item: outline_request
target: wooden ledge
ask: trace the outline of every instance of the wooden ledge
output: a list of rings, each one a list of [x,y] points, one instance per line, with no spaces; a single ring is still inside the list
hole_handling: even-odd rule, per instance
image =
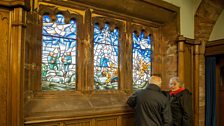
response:
[[[8,6],[8,8],[12,8],[21,7],[28,11],[29,9],[30,11],[30,1],[28,0],[24,1],[26,0],[22,1],[0,1],[0,6],[3,6],[7,8]]]
[[[42,122],[69,120],[80,119],[90,118],[97,117],[115,115],[120,115],[129,113],[133,113],[132,109],[126,104],[129,95],[124,93],[114,92],[110,93],[96,92],[98,93],[86,94],[76,93],[72,95],[70,94],[65,95],[64,97],[50,96],[43,95],[34,97],[30,101],[26,103],[24,107],[26,108],[24,114],[25,119],[25,123],[28,124]]]

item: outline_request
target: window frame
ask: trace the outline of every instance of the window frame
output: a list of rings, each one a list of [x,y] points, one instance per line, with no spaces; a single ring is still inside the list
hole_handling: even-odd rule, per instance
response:
[[[90,86],[93,86],[93,90],[100,91],[104,91],[104,92],[113,90],[116,91],[122,90],[122,85],[123,79],[121,73],[122,70],[123,72],[123,64],[121,63],[123,55],[122,56],[122,51],[125,47],[124,46],[124,41],[123,43],[124,37],[123,39],[124,33],[124,21],[120,21],[113,18],[101,15],[97,15],[97,16],[92,17],[92,26],[91,28],[93,32],[91,34],[92,38],[94,38],[94,25],[97,24],[98,24],[100,29],[101,29],[105,26],[104,25],[108,23],[111,27],[109,28],[113,30],[116,28],[118,28],[119,32],[118,49],[119,49],[118,52],[119,53],[118,56],[118,79],[119,77],[118,84],[118,89],[101,90],[98,90],[94,89],[94,82],[93,80],[93,85]],[[94,75],[94,39],[92,39],[92,53],[93,55],[91,59],[92,59],[93,63],[93,77]]]
[[[57,6],[52,5],[52,6],[41,4],[39,5],[39,9],[37,13],[38,17],[38,28],[37,32],[38,36],[36,42],[41,43],[41,44],[35,44],[37,45],[36,50],[32,50],[31,52],[36,54],[35,57],[40,60],[39,61],[35,60],[36,61],[31,61],[26,67],[28,66],[29,71],[33,71],[38,75],[38,79],[31,80],[33,79],[29,78],[28,79],[28,87],[30,87],[29,92],[32,92],[31,96],[35,95],[36,96],[41,96],[45,94],[48,95],[57,94],[61,95],[59,94],[74,94],[74,90],[56,91],[51,90],[43,91],[41,88],[42,81],[41,78],[41,68],[42,62],[40,62],[42,58],[42,38],[43,34],[42,35],[43,21],[42,23],[44,14],[45,15],[48,15],[51,19],[52,23],[56,21],[56,16],[57,14],[61,14],[64,16],[65,22],[65,23],[69,23],[71,21],[69,20],[75,19],[76,21],[76,36],[77,34],[76,41],[77,44],[76,49],[76,89],[74,89],[78,91],[82,89],[79,78],[77,74],[80,69],[78,68],[79,64],[81,64],[79,60],[78,62],[80,50],[79,52],[79,50],[82,38],[80,37],[84,36],[81,34],[80,28],[81,30],[83,26],[83,19],[82,10],[74,8],[67,8],[67,10],[64,10],[64,8],[61,8]],[[27,75],[30,77],[33,75]],[[30,86],[33,85],[35,86]]]
[[[159,41],[158,34],[159,29],[160,31],[161,24],[136,18],[117,14],[118,13],[110,13],[105,10],[98,10],[94,8],[94,11],[84,7],[77,7],[71,8],[69,7],[61,8],[56,5],[46,5],[42,3],[39,5],[39,9],[38,11],[39,15],[43,15],[47,13],[49,14],[51,18],[55,20],[55,17],[57,13],[63,14],[66,20],[74,18],[77,24],[77,36],[76,73],[76,90],[54,91],[41,91],[41,84],[35,83],[35,88],[30,89],[34,91],[36,96],[48,95],[55,95],[66,94],[70,95],[77,94],[85,94],[89,92],[95,93],[102,92],[103,94],[112,92],[117,93],[130,93],[133,91],[132,74],[133,76],[132,69],[132,33],[137,30],[144,30],[148,33],[152,35],[151,38],[152,42],[151,46],[152,52],[154,52],[154,39],[156,36]],[[94,49],[93,40],[94,24],[97,22],[106,23],[110,23],[119,27],[119,55],[118,59],[119,63],[119,81],[117,90],[100,90],[98,91],[94,90],[94,67],[93,60],[94,56],[93,55]],[[154,35],[153,29],[157,29],[156,32],[157,35]],[[155,73],[153,68],[151,74]],[[38,20],[42,21],[42,17]],[[91,54],[86,51],[90,51],[92,54]],[[152,61],[152,69],[153,67],[153,60]],[[89,36],[88,33],[92,33]],[[151,57],[153,59],[153,53]],[[128,74],[122,74],[126,72]]]
[[[132,75],[132,32],[138,28],[141,30],[149,28],[151,29],[152,49],[153,54],[152,57],[152,74],[159,73],[161,69],[162,63],[157,61],[157,56],[161,59],[161,49],[159,49],[161,39],[161,28],[162,24],[144,20],[136,17],[118,13],[81,4],[74,5],[61,1],[62,2],[56,1],[54,2],[50,1],[40,2],[39,8],[37,10],[38,15],[43,15],[46,12],[56,15],[57,12],[64,12],[67,14],[74,14],[78,16],[76,19],[77,23],[77,71],[77,81],[76,90],[58,91],[41,91],[40,89],[41,83],[36,81],[30,81],[24,84],[29,84],[28,89],[24,89],[25,94],[29,95],[24,95],[25,109],[25,120],[28,121],[34,119],[45,119],[46,115],[53,119],[58,118],[53,114],[58,113],[63,114],[63,117],[69,117],[72,115],[83,117],[83,115],[93,115],[97,117],[99,113],[110,113],[115,110],[121,113],[127,112],[132,113],[129,109],[126,104],[127,97],[133,92]],[[119,84],[119,90],[99,90],[101,91],[94,90],[94,68],[93,51],[94,23],[97,17],[101,17],[104,22],[122,22],[122,32],[120,32],[120,42],[122,44],[119,48]],[[38,47],[41,47],[41,36],[39,36],[35,44],[38,44]],[[39,17],[38,28],[42,28],[42,21],[40,16]],[[35,72],[40,74],[41,67],[41,63],[36,66],[39,67]],[[36,49],[36,53],[39,51],[39,57],[41,50]],[[57,108],[52,109],[52,108],[56,103]],[[79,108],[86,106],[85,110]],[[61,105],[65,103],[70,106]],[[65,110],[69,110],[69,112],[64,113]],[[46,106],[51,109],[46,109]],[[80,22],[78,25],[78,18]],[[42,31],[40,32],[42,36]],[[87,105],[91,104],[91,106]]]
[[[151,50],[150,48],[151,52],[151,56],[150,54],[151,62],[151,69],[150,73],[151,71],[150,76],[154,75],[153,74],[153,66],[152,68],[153,64],[153,60],[154,56],[153,53],[154,55],[153,51],[154,43],[153,39],[154,40],[152,28],[148,27],[150,26],[145,26],[141,24],[132,23],[132,28],[131,32],[132,30],[131,36],[132,40],[132,52],[133,50],[133,35],[132,33],[136,33],[137,37],[138,36],[142,33],[140,32],[144,32],[144,38],[148,36],[150,36],[151,42]],[[133,72],[132,74],[132,85],[133,85]],[[133,52],[131,56],[132,56],[131,60],[132,58],[132,63],[133,61]],[[133,62],[132,64],[132,73],[133,71]],[[132,90],[134,90],[133,87],[133,86],[132,86]],[[137,90],[138,90],[138,89],[134,89]],[[142,88],[138,88],[140,89]]]

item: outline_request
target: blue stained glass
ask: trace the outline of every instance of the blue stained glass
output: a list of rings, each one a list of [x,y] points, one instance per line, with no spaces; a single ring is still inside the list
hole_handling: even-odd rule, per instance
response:
[[[59,14],[55,16],[58,18],[55,22],[51,22],[51,20],[49,16],[45,15],[43,16],[42,45],[42,90],[74,90],[76,85],[76,49],[77,45],[76,34],[76,22],[75,20],[71,20],[69,24],[65,24],[63,15]]]
[[[43,23],[47,23],[51,22],[51,20],[49,16],[48,15],[44,15],[43,18]]]
[[[114,31],[110,31],[110,27],[107,23],[101,31],[97,24],[96,23],[94,26],[94,88],[99,90],[114,89],[118,89],[118,52],[119,48],[118,44],[119,38],[119,30],[117,29],[112,30]]]
[[[151,52],[152,54],[151,45],[151,38],[150,36],[144,37],[144,32],[140,32],[142,33],[138,36],[134,33],[133,34],[133,42],[132,46],[133,54],[133,89],[138,89],[145,88],[145,87],[147,84],[148,79],[151,75]]]
[[[61,14],[57,14],[56,16],[57,20],[56,18],[56,23],[60,24],[64,24],[64,16]]]

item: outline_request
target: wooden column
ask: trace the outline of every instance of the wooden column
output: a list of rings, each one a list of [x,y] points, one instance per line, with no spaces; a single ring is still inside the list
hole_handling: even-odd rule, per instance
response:
[[[199,58],[200,54],[199,49],[199,45],[194,45],[194,87],[193,85],[194,89],[193,87],[194,91],[193,93],[194,101],[194,126],[198,126],[199,124]]]
[[[8,0],[6,1],[0,1],[0,6],[2,7],[0,10],[0,25],[1,29],[0,33],[0,43],[1,41],[0,48],[1,48],[0,55],[0,60],[1,58],[0,65],[0,81],[1,79],[0,86],[0,99],[1,103],[0,108],[1,106],[0,113],[0,126],[23,126],[23,95],[24,73],[24,65],[25,61],[24,52],[25,39],[26,17],[26,13],[28,9],[29,5],[29,1],[26,2],[22,0]]]
[[[128,79],[128,78],[126,78],[127,75],[123,73],[128,73],[127,71],[127,67],[130,65],[127,65],[127,61],[128,62],[126,58],[127,54],[127,52],[126,48],[128,44],[126,43],[128,43],[127,38],[128,37],[127,28],[122,25],[122,28],[120,25],[119,32],[119,58],[118,56],[119,60],[119,85],[118,83],[119,90],[125,91],[131,89],[127,87],[126,88],[126,84],[127,84],[125,80]],[[131,76],[129,75],[129,79],[131,79]]]
[[[194,126],[198,126],[199,124],[199,58],[200,54],[199,50],[199,46],[201,43],[192,39],[189,39],[182,36],[181,35],[178,39],[178,75],[183,82],[187,81],[185,79],[186,76],[185,75],[187,71],[188,67],[190,69],[192,69],[191,67],[193,67],[192,76],[193,74],[193,93],[193,97],[194,119]],[[190,45],[193,49],[193,54],[190,55],[193,55],[193,66],[191,66],[187,67],[185,63],[185,58],[187,55],[185,51],[186,51],[185,49],[186,45]]]
[[[23,124],[23,96],[24,68],[25,59],[24,54],[24,48],[25,43],[24,40],[26,23],[25,20],[26,12],[22,9],[24,8],[14,8],[14,10],[12,14],[12,27],[11,34],[12,32],[11,39],[11,52],[10,61],[11,73],[10,73],[12,89],[11,92],[11,98],[12,106],[11,110],[12,116],[11,120],[12,126],[22,126]]]
[[[125,85],[125,89],[126,91],[131,93],[132,92],[133,84],[133,79],[132,75],[133,77],[132,66],[132,41],[133,41],[132,39],[131,22],[127,21],[126,31],[125,35],[126,34],[125,40],[126,44],[125,42],[126,49],[126,53],[125,57],[126,61],[125,63],[126,63],[125,67],[126,65],[126,70],[124,75],[125,77],[126,82]]]
[[[92,19],[91,14],[92,16],[90,9],[86,9],[85,14],[84,23],[85,21],[83,28],[84,26],[84,31],[83,36],[84,34],[83,39],[84,37],[83,49],[80,50],[84,50],[84,52],[83,56],[85,57],[83,61],[83,70],[81,71],[85,72],[84,75],[85,78],[81,78],[85,81],[83,83],[84,85],[83,90],[86,91],[90,91],[94,90],[94,57],[94,53],[93,34],[93,27],[91,23],[92,23]]]
[[[181,35],[178,39],[178,76],[182,82],[184,82],[184,78],[185,74],[184,76],[185,70],[185,65],[184,67],[185,63],[184,58],[185,60],[184,56],[184,52],[185,50],[184,51],[185,46],[184,48],[185,44],[186,38],[182,36]]]

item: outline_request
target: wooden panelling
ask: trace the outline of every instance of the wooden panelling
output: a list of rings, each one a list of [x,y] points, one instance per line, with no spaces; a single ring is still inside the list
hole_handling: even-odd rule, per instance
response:
[[[122,117],[121,122],[121,126],[134,126],[135,124],[135,120],[134,122],[135,118],[134,120],[134,114],[129,114],[131,115],[124,116]]]
[[[63,123],[55,122],[57,123],[53,122],[51,123],[41,123],[35,124],[25,125],[28,126],[64,126]]]
[[[24,67],[24,46],[25,28],[26,24],[25,20],[26,12],[21,8],[14,8],[14,10],[12,12],[12,18],[11,23],[12,21],[11,37],[10,35],[12,43],[11,42],[10,58],[10,62],[9,60],[11,70],[10,73],[10,83],[12,86],[12,88],[10,92],[11,94],[11,100],[12,104],[11,111],[11,115],[12,121],[11,119],[12,126],[19,126],[23,125],[23,99],[23,93]]]
[[[188,44],[185,44],[185,54],[184,58],[185,64],[184,68],[185,66],[184,71],[185,69],[184,73],[185,71],[184,78],[185,78],[184,81],[184,86],[192,92],[193,90],[193,73],[192,75],[193,71],[193,46]]]
[[[207,56],[211,55],[215,55],[224,54],[224,39],[219,39],[221,40],[209,41],[207,42],[205,54]]]
[[[9,12],[5,10],[0,9],[0,29],[1,27],[0,34],[0,70],[0,126],[6,126],[7,124],[7,96],[8,98],[7,92],[8,94],[7,90],[9,82],[9,62],[9,44],[10,46],[9,39]],[[5,30],[2,30],[3,29]]]
[[[96,126],[117,126],[117,118],[111,117],[113,118],[109,117],[107,118],[102,118],[96,119]]]
[[[193,101],[194,117],[195,125],[197,125],[199,117],[199,87],[198,89],[199,81],[199,46],[201,43],[192,39],[189,39],[182,36],[179,36],[178,41],[178,75],[180,78],[184,83],[186,88],[190,90],[193,94]]]
[[[126,114],[124,115],[120,113],[121,114],[119,114],[113,113],[115,114],[103,115],[98,115],[87,117],[87,116],[83,118],[81,117],[76,119],[72,119],[71,121],[71,118],[66,119],[60,118],[54,120],[61,120],[61,121],[43,120],[46,122],[40,121],[32,122],[28,124],[24,125],[27,126],[134,126],[134,114],[132,113]]]
[[[23,54],[24,50],[23,43],[24,38],[25,34],[24,29],[26,25],[25,22],[25,13],[24,8],[29,9],[25,7],[26,2],[19,0],[9,0],[5,1],[0,1],[0,44],[0,82],[0,126],[23,126],[23,62],[24,59]]]
[[[65,125],[66,126],[91,126],[91,124],[90,120],[82,120],[78,121],[69,121],[64,123]]]
[[[208,47],[207,46],[206,51],[205,55],[209,56],[207,55],[213,55],[224,54],[224,45],[216,45],[218,46],[214,46]]]
[[[84,0],[86,1],[80,0],[71,0],[67,2],[61,1],[56,1],[50,0],[52,1],[46,0],[40,0],[42,1],[57,4],[69,6],[71,7],[81,3],[81,5],[87,6],[94,9],[99,8],[96,10],[110,10],[109,14],[110,13],[118,13],[122,15],[123,16],[124,14],[127,15],[134,17],[140,18],[141,19],[163,23],[171,21],[176,15],[179,8],[171,4],[166,3],[162,1],[152,0],[131,1],[129,0],[121,0],[111,1],[97,0],[91,1],[93,0]],[[155,16],[154,12],[158,12],[157,13]]]

